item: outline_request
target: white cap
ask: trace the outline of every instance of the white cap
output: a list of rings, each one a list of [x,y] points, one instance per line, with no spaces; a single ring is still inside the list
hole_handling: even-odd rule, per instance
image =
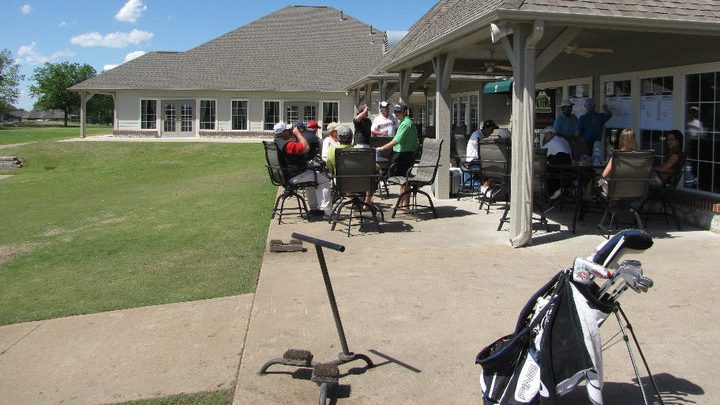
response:
[[[544,135],[548,133],[553,133],[553,134],[557,133],[557,131],[553,126],[549,126],[540,131],[541,136],[542,135]]]
[[[291,130],[293,126],[282,121],[281,121],[277,123],[273,126],[273,131],[277,136],[286,130]]]

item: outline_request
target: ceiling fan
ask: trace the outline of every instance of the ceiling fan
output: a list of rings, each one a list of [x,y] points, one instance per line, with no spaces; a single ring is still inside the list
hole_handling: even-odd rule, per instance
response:
[[[493,73],[497,73],[496,71],[510,72],[513,70],[512,66],[500,64],[500,62],[494,61],[486,61],[482,63],[485,73],[489,74]]]
[[[565,47],[563,51],[565,54],[572,55],[577,55],[586,58],[590,58],[594,56],[594,54],[601,54],[599,53],[607,54],[614,53],[613,49],[605,48],[595,48],[581,47],[576,44],[570,44]]]

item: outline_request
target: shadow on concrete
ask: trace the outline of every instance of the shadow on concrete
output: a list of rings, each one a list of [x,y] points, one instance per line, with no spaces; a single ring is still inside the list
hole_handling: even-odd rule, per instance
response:
[[[704,390],[696,384],[683,378],[679,378],[667,373],[654,374],[664,405],[673,405],[705,403],[702,399],[693,397],[704,395]],[[642,393],[637,383],[637,379],[633,379],[634,383],[605,382],[603,388],[603,398],[605,403],[610,404],[639,405],[644,405]],[[584,386],[580,386],[559,401],[559,405],[573,405],[590,404]],[[659,404],[656,393],[648,376],[641,379],[650,404]]]

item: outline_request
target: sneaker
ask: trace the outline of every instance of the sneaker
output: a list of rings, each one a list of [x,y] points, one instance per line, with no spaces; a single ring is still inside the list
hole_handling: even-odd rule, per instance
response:
[[[550,200],[555,200],[561,197],[562,195],[562,191],[559,187],[550,197]]]

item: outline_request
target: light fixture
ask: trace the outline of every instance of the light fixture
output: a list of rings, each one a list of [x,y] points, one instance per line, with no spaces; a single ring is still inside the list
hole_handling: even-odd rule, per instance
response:
[[[494,23],[490,23],[491,35],[491,39],[494,44],[501,39],[513,33],[512,28],[506,25],[500,26]]]

